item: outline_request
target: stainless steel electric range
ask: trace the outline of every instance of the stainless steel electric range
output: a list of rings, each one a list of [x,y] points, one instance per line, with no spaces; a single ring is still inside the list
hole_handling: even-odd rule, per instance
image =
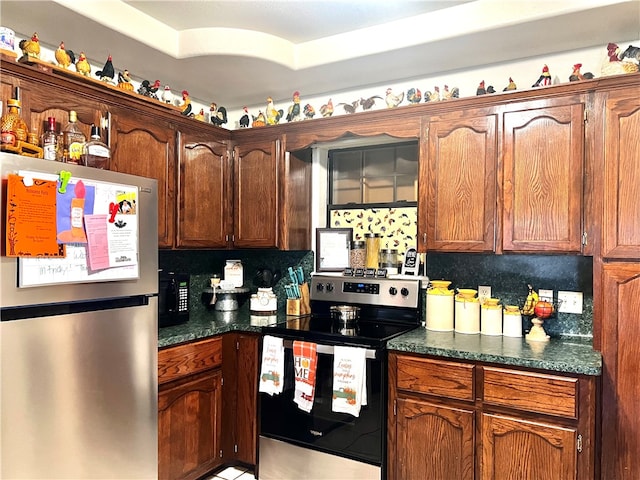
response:
[[[381,479],[385,476],[387,373],[386,346],[387,340],[420,326],[421,295],[419,278],[409,279],[320,275],[314,275],[311,282],[311,314],[303,317],[293,317],[282,323],[263,327],[264,334],[283,338],[285,349],[284,392],[279,395],[260,394],[260,431],[258,479],[342,479],[346,478]],[[333,348],[337,345],[366,347],[367,406],[363,406],[358,417],[332,411],[333,377]],[[292,341],[303,340],[316,343],[318,355],[314,404],[310,413],[300,410],[293,400],[294,382]],[[337,307],[359,313],[356,322],[345,322],[335,311]]]

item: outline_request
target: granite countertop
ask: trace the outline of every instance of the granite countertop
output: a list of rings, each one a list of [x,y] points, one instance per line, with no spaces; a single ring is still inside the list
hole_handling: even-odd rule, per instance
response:
[[[602,360],[601,353],[593,349],[591,341],[581,339],[553,338],[546,342],[527,341],[526,338],[521,338],[475,334],[460,334],[453,332],[434,332],[421,327],[390,340],[387,345],[387,350],[431,355],[449,358],[484,362],[570,373],[598,376],[602,374]]]
[[[273,315],[255,315],[251,314],[248,301],[245,305],[234,311],[217,311],[212,309],[201,312],[191,312],[189,322],[173,326],[160,328],[158,335],[158,347],[161,348],[201,339],[233,331],[239,331],[260,333],[262,326],[285,321],[287,317],[284,312]]]
[[[438,356],[446,358],[477,361],[553,371],[598,376],[602,374],[602,360],[600,352],[593,350],[590,340],[553,338],[548,342],[529,342],[524,338],[463,334],[429,331],[423,327],[419,328],[390,340],[387,345],[388,350]],[[188,322],[175,326],[160,328],[158,336],[158,347],[162,348],[197,340],[233,331],[251,332],[260,334],[262,326],[283,322],[289,317],[283,312],[279,312],[275,315],[252,315],[247,303],[237,310],[224,312],[212,310],[192,313]]]

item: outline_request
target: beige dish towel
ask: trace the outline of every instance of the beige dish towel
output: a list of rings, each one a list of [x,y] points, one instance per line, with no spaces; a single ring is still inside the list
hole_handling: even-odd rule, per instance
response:
[[[272,395],[282,393],[283,389],[284,361],[284,347],[282,338],[265,335],[263,338],[262,362],[259,386],[259,391]]]
[[[362,406],[367,404],[366,379],[366,349],[357,347],[334,346],[334,369],[332,411],[336,412],[345,413],[358,417]]]

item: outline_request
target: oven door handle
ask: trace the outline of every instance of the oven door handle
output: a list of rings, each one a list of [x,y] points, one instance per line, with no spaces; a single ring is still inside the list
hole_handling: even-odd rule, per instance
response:
[[[316,344],[316,350],[318,354],[334,355],[334,346],[321,344]],[[371,359],[375,360],[377,357],[377,350],[371,349],[366,349],[365,356],[367,359]],[[293,340],[286,340],[286,338],[283,342],[284,348],[293,349]]]

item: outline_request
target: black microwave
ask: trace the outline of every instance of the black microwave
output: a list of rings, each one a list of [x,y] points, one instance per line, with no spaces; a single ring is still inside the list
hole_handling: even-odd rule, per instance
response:
[[[158,327],[165,327],[183,323],[189,321],[189,274],[168,272],[159,271],[159,278],[158,313]]]

